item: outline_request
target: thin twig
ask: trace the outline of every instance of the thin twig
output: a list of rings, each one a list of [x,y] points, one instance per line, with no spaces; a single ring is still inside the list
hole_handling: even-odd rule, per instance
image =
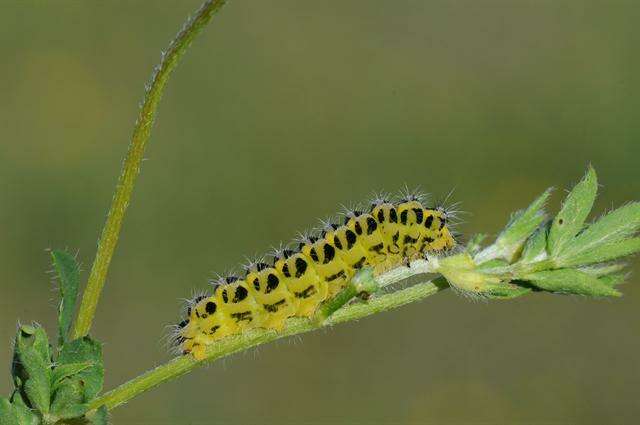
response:
[[[124,215],[129,204],[135,182],[139,172],[145,149],[154,121],[158,105],[169,77],[194,39],[223,5],[226,0],[207,0],[191,19],[190,18],[164,53],[160,64],[155,70],[138,117],[108,215],[100,239],[96,255],[78,313],[73,334],[74,338],[81,337],[89,333],[108,270],[119,236]]]
[[[90,403],[90,408],[95,409],[103,405],[110,409],[114,408],[147,391],[165,382],[176,378],[204,364],[253,347],[282,338],[345,322],[352,321],[377,313],[393,309],[412,302],[423,299],[449,287],[444,279],[437,279],[432,282],[420,283],[392,293],[371,299],[370,301],[347,306],[337,311],[323,324],[319,324],[312,319],[294,318],[288,320],[285,329],[279,333],[273,330],[261,329],[254,329],[241,334],[223,339],[207,348],[206,357],[199,361],[190,355],[180,356],[139,376],[104,394]]]

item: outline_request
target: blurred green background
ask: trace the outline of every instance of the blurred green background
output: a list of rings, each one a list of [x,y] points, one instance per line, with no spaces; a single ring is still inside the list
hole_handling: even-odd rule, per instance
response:
[[[551,207],[556,211],[562,192],[581,177],[590,162],[597,168],[602,186],[598,212],[640,197],[640,54],[640,8],[636,1],[287,1],[231,1],[193,46],[169,83],[97,315],[94,336],[104,341],[108,389],[171,357],[162,342],[166,325],[177,322],[181,299],[204,287],[212,273],[232,269],[247,256],[259,254],[347,204],[365,200],[373,190],[395,191],[407,183],[442,197],[455,188],[454,198],[468,214],[462,233],[497,232],[513,210],[524,206],[549,185],[558,187]],[[539,295],[508,302],[474,303],[447,292],[393,312],[269,345],[214,364],[146,394],[113,412],[113,423],[336,424],[340,423],[413,424],[571,424],[636,423],[639,415],[640,375],[640,270],[638,259],[632,261],[635,272],[619,301]],[[0,27],[0,339],[6,343],[0,351],[0,394],[10,392],[10,344],[17,322],[39,321],[53,333],[56,294],[50,281],[47,247],[77,249],[87,275],[145,84],[164,47],[199,1],[147,1],[1,2]]]

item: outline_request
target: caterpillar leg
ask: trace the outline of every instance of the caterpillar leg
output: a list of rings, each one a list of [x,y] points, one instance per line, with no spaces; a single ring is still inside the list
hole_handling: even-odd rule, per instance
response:
[[[342,291],[337,294],[337,296],[325,302],[316,313],[314,320],[318,323],[323,323],[336,311],[340,309],[354,298],[359,296],[363,299],[368,299],[371,295],[379,290],[379,286],[374,275],[374,269],[370,267],[365,267],[359,270]]]

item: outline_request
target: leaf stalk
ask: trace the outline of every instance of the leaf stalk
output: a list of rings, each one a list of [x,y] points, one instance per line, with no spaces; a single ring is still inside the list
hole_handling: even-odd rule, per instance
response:
[[[151,133],[158,107],[168,79],[193,40],[210,21],[213,16],[224,4],[226,0],[207,0],[187,22],[163,54],[161,62],[155,69],[138,116],[114,195],[98,245],[97,251],[78,313],[73,333],[73,339],[87,335],[90,331],[98,302],[104,286],[110,264],[118,241],[123,219],[129,205],[135,182],[139,173],[146,145]]]

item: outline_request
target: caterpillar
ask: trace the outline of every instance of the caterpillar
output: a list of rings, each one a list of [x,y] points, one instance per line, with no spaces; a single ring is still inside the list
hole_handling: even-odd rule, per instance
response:
[[[212,293],[195,297],[188,304],[186,318],[175,327],[172,343],[184,354],[191,354],[198,359],[203,358],[206,347],[217,340],[257,327],[282,330],[287,317],[311,317],[322,303],[336,296],[350,281],[359,269],[371,266],[376,274],[426,254],[451,250],[457,244],[447,223],[448,215],[443,207],[426,208],[418,195],[409,195],[395,202],[382,198],[372,202],[368,212],[354,210],[346,213],[343,224],[325,223],[317,234],[302,236],[296,249],[278,249],[271,257],[271,262],[257,261],[244,267],[244,277],[228,276],[214,281]]]

